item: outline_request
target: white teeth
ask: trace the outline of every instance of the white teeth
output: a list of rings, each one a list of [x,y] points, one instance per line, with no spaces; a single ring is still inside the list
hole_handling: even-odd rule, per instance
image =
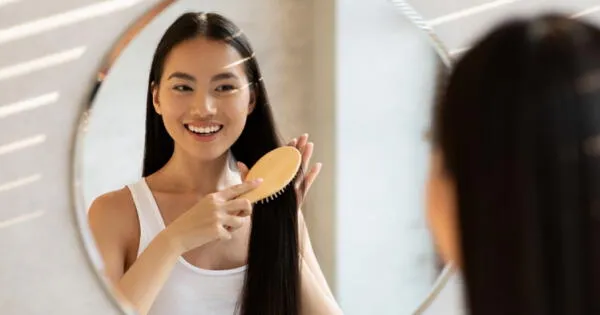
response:
[[[221,128],[221,126],[215,125],[216,126],[202,127],[197,127],[189,125],[187,125],[187,128],[191,131],[195,133],[203,134],[207,134],[214,133],[220,130]]]

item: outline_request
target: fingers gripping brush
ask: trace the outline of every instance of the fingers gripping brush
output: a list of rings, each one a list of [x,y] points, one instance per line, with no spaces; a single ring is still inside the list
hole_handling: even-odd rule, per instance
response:
[[[258,160],[247,173],[246,180],[253,180],[261,177],[264,181],[257,188],[238,197],[238,199],[247,199],[252,203],[265,203],[273,200],[283,193],[289,184],[293,181],[296,176],[301,164],[301,153],[295,147],[289,146],[283,146],[270,151]]]

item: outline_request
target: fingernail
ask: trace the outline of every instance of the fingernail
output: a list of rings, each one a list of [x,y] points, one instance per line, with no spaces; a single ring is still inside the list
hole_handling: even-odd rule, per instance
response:
[[[304,137],[308,137],[310,135],[308,133],[304,133],[303,135]]]
[[[261,178],[256,178],[258,179],[254,179],[252,182],[252,183],[256,183],[256,184],[264,182],[263,181],[263,179]]]

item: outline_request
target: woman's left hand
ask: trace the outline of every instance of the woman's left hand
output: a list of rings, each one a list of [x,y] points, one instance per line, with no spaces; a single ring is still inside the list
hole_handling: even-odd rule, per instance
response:
[[[301,206],[312,184],[320,172],[322,167],[322,163],[316,163],[309,168],[310,161],[313,153],[314,145],[313,143],[308,141],[308,134],[304,134],[297,138],[293,138],[287,145],[296,147],[302,155],[302,162],[301,166],[302,172],[296,179],[294,185],[297,195],[299,208]]]
[[[309,169],[308,169],[314,146],[313,142],[308,142],[308,134],[304,134],[299,137],[293,139],[286,145],[293,146],[299,150],[302,155],[302,160],[301,167],[302,173],[295,179],[294,186],[298,200],[298,206],[301,206],[312,184],[320,172],[322,167],[322,163],[316,163]],[[241,178],[244,179],[248,172],[248,168],[243,162],[236,162],[241,175]]]

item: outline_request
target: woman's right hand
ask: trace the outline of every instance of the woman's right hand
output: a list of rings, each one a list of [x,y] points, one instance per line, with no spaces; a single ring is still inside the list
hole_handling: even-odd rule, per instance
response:
[[[258,187],[262,181],[260,178],[227,188],[221,191],[209,194],[205,196],[191,208],[170,224],[163,232],[178,253],[182,254],[188,251],[216,240],[227,240],[232,238],[231,233],[239,228],[243,225],[245,218],[251,215],[252,206],[249,200],[245,199],[234,199],[237,197]]]

